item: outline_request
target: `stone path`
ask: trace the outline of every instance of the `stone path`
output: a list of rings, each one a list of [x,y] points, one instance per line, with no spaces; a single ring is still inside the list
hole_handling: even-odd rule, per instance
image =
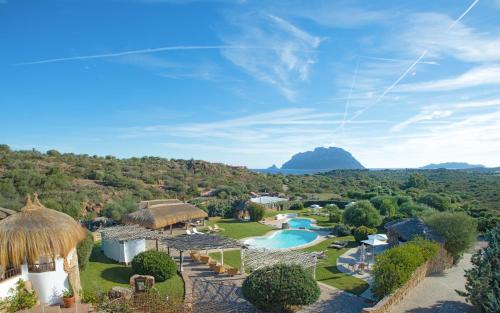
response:
[[[360,256],[359,247],[355,247],[348,250],[337,259],[337,269],[342,272],[366,281],[370,287],[365,290],[360,296],[363,298],[368,299],[374,301],[375,298],[371,291],[371,286],[373,282],[373,278],[371,274],[371,268],[373,265],[369,263],[369,269],[362,271],[353,271],[349,264],[355,264],[359,262]],[[369,262],[370,262],[372,258],[368,256]]]
[[[321,294],[319,300],[314,304],[304,308],[297,313],[360,313],[363,308],[371,306],[365,302],[365,300],[357,296],[338,289],[324,284],[320,283]]]
[[[472,265],[470,261],[472,253],[466,253],[458,265],[447,270],[444,273],[428,276],[408,294],[406,298],[393,309],[393,313],[405,312],[418,313],[462,313],[475,312],[472,306],[466,303],[464,298],[458,295],[454,289],[464,290],[466,280],[464,276],[464,270],[470,268]],[[480,242],[477,247],[482,244]]]

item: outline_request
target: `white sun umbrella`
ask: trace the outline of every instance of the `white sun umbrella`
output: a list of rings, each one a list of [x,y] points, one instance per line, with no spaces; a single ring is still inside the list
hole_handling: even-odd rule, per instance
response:
[[[388,239],[387,235],[385,234],[374,234],[372,235],[368,235],[368,240],[373,239],[371,238],[377,239],[381,241],[387,241]]]
[[[385,241],[380,240],[376,238],[373,237],[366,240],[364,240],[361,242],[369,245],[372,246],[373,252],[372,251],[373,258],[373,262],[374,264],[375,252],[375,247],[378,246],[386,245],[389,244]]]

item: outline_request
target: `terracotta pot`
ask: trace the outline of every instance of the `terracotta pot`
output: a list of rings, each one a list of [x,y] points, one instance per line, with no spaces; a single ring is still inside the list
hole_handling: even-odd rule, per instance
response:
[[[75,302],[75,296],[71,296],[73,297],[63,297],[64,307],[66,308],[70,308],[74,306]]]

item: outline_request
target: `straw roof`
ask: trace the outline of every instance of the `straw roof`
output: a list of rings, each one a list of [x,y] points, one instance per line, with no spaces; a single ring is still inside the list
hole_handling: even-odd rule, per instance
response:
[[[0,208],[0,220],[4,219],[13,214],[17,212],[15,211],[3,208]]]
[[[180,222],[184,222],[195,219],[204,218],[208,216],[206,212],[190,204],[173,199],[169,199],[159,203],[157,201],[159,200],[151,201],[146,206],[146,207],[137,211],[124,216],[121,221],[126,224],[136,224],[151,229],[158,229]]]
[[[35,193],[33,203],[28,195],[27,204],[20,211],[0,221],[0,263],[4,268],[10,265],[15,266],[19,266],[26,260],[30,263],[36,262],[42,257],[54,257],[59,256],[66,257],[71,250],[76,247],[79,242],[84,239],[86,234],[84,229],[72,218],[64,213],[49,209],[41,205]]]

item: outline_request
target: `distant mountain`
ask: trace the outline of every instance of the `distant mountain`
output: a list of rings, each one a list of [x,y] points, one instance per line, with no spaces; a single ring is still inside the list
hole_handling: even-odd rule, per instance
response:
[[[434,163],[421,167],[421,169],[466,169],[481,168],[485,168],[485,166],[484,165],[476,164],[471,164],[464,162],[444,162],[446,163],[442,163],[434,164]]]
[[[333,147],[326,148],[322,147],[314,148],[314,151],[308,151],[296,154],[287,162],[282,165],[281,169],[308,170],[323,170],[346,169],[364,169],[364,167],[348,152],[341,148]]]
[[[271,167],[267,168],[267,170],[278,170],[279,169],[274,163]]]

